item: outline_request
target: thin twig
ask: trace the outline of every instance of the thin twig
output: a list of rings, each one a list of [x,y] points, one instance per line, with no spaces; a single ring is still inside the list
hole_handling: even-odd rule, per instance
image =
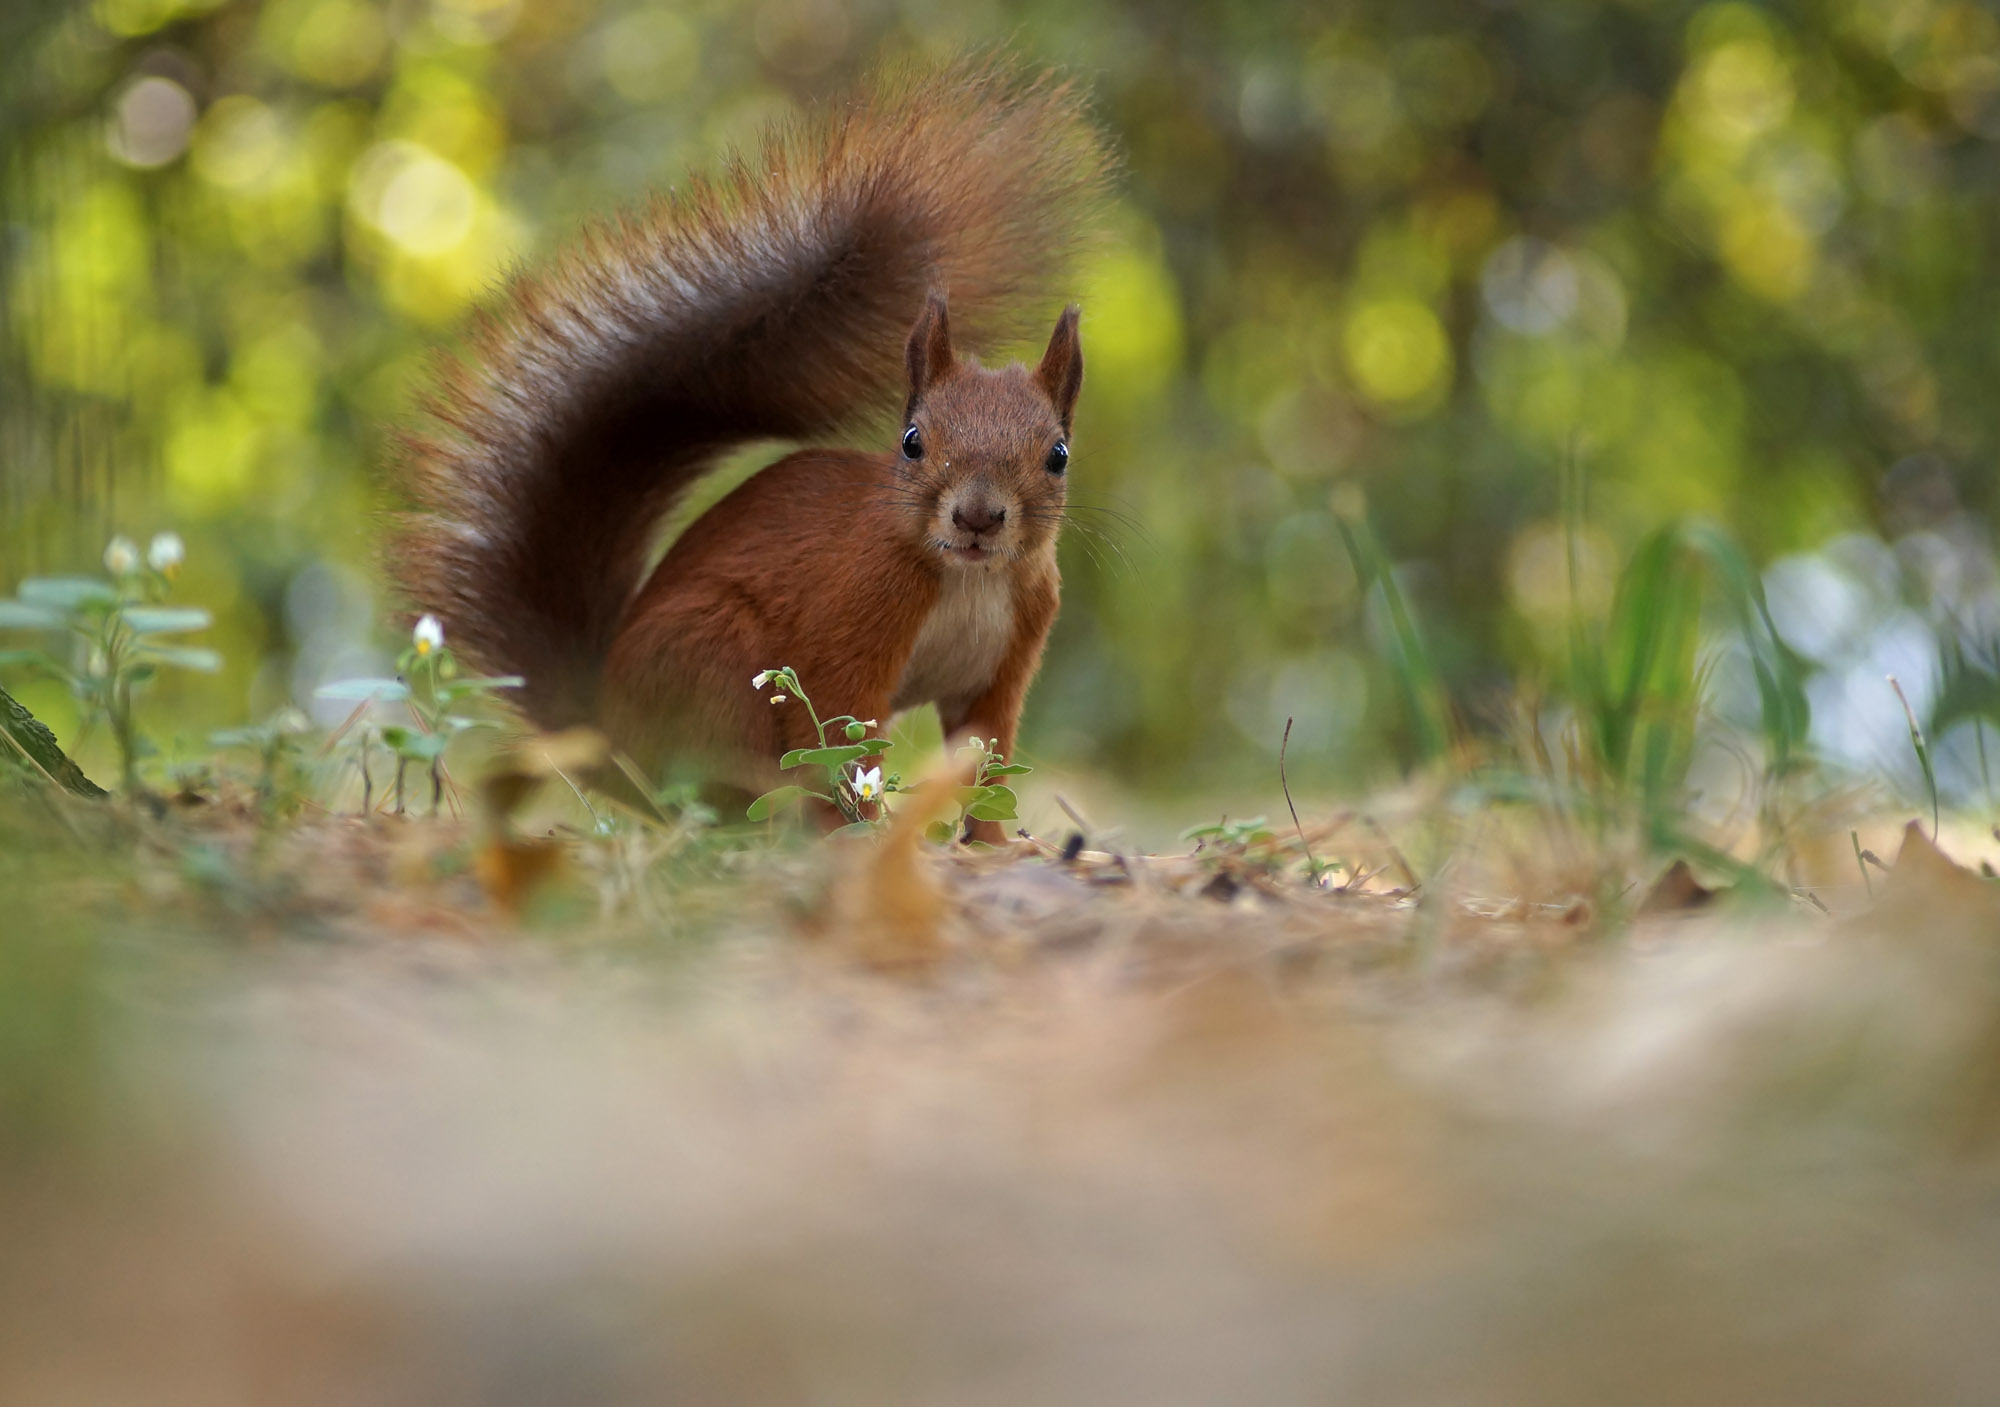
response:
[[[1360,818],[1385,846],[1394,862],[1402,871],[1410,894],[1414,895],[1423,885],[1406,858],[1390,837],[1384,827],[1371,816],[1364,814]]]
[[[1939,794],[1933,765],[1925,739],[1914,712],[1897,677],[1891,673],[1886,680],[1894,691],[1905,714],[1912,744],[1930,795],[1933,812],[1933,828],[1931,840],[1938,840],[1940,820]]]
[[[342,722],[327,735],[317,752],[320,757],[329,756],[333,750],[376,700],[372,696],[360,700]]]
[[[550,768],[571,790],[590,815],[596,833],[601,834],[605,831],[602,819],[588,800],[583,792],[564,770],[550,762]]]
[[[1290,792],[1286,770],[1286,759],[1289,737],[1294,721],[1293,716],[1288,716],[1281,742],[1279,765],[1281,786],[1303,848],[1308,860],[1312,884],[1317,888],[1320,876],[1319,866],[1312,852]]]
[[[1061,793],[1055,793],[1054,799],[1059,807],[1081,832],[1088,836],[1094,829],[1071,803]]]

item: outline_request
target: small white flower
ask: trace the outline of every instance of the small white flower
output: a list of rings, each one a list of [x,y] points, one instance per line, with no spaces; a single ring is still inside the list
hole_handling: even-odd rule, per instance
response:
[[[182,538],[176,533],[170,531],[156,534],[148,545],[147,562],[152,569],[170,578],[176,575],[185,558],[185,547]]]
[[[770,700],[771,704],[776,705],[785,702],[788,697],[782,693],[777,693],[772,696]]]
[[[419,656],[426,656],[443,647],[444,631],[441,623],[435,615],[425,614],[416,623],[412,635],[414,645]]]
[[[115,577],[129,576],[138,569],[140,559],[136,545],[129,538],[119,535],[112,538],[105,550],[103,561],[106,567]]]
[[[881,766],[862,771],[856,763],[856,774],[853,780],[854,791],[858,799],[865,802],[877,799],[883,794]]]
[[[762,690],[772,677],[773,671],[763,670],[755,674],[751,681],[753,689]]]

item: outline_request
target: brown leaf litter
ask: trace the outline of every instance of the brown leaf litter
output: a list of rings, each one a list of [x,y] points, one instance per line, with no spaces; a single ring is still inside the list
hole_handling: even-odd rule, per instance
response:
[[[154,1107],[177,1111],[170,1139],[129,1128],[39,1175],[14,1174],[0,1249],[0,1400],[189,1402],[943,1402],[1472,1401],[1503,1404],[1975,1400],[2000,1371],[1990,1325],[2000,1312],[1999,1128],[2000,910],[1993,888],[1912,827],[1877,894],[1818,908],[1709,891],[1692,871],[1654,881],[1655,910],[1621,931],[1565,921],[1576,895],[1517,903],[1435,888],[1310,885],[1253,852],[1152,857],[1021,845],[1001,854],[930,849],[917,804],[884,840],[732,858],[667,890],[663,915],[538,926],[539,904],[631,895],[617,846],[558,836],[561,868],[511,896],[481,874],[477,824],[313,818],[273,831],[211,823],[205,869],[163,868],[144,880],[154,913],[330,938],[245,945],[192,988],[155,973],[128,1037]]]

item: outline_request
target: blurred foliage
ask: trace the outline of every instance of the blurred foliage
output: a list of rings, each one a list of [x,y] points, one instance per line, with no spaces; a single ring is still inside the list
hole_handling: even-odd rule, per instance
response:
[[[1363,781],[1437,746],[1438,721],[1397,686],[1407,596],[1446,690],[1475,725],[1519,684],[1568,667],[1577,605],[1608,611],[1615,563],[1670,517],[1705,514],[1807,583],[1889,556],[1881,624],[1920,614],[1932,668],[1954,661],[1953,707],[1982,698],[2000,622],[1990,548],[2000,351],[1981,294],[2000,264],[2000,19],[1947,0],[1806,0],[1761,6],[1654,0],[1358,0],[1342,5],[821,0],[662,4],[601,0],[124,0],[8,5],[0,129],[8,144],[0,386],[0,583],[93,562],[110,533],[176,528],[190,543],[183,596],[215,607],[223,673],[163,682],[156,705],[189,736],[310,700],[318,683],[385,668],[371,555],[380,441],[435,342],[510,262],[549,249],[589,214],[626,206],[882,58],[1000,41],[1084,75],[1129,161],[1115,238],[1081,280],[1091,369],[1076,437],[1081,530],[1067,541],[1068,604],[1024,730],[1024,755],[1207,786],[1266,777],[1288,716],[1294,782]],[[1588,526],[1565,522],[1562,464],[1588,466]],[[60,694],[22,695],[68,737],[76,720]],[[1342,531],[1361,522],[1381,548],[1358,575]]]

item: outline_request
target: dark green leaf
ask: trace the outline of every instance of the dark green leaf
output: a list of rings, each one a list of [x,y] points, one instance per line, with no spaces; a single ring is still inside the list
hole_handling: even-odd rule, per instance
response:
[[[817,765],[837,767],[886,750],[890,745],[886,740],[877,740],[869,742],[820,748],[797,749],[784,754],[779,763],[781,770],[801,765]]]
[[[414,729],[393,726],[382,729],[383,742],[400,756],[416,761],[429,762],[442,755],[450,742],[450,735],[439,733],[423,733]]]

